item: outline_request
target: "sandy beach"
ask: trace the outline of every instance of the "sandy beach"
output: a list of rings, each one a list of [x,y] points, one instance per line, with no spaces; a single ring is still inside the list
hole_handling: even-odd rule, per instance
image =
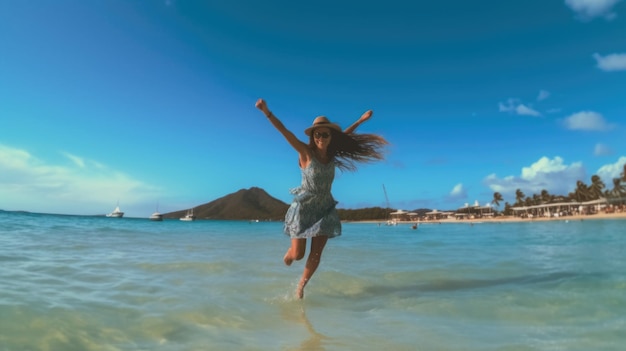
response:
[[[468,219],[461,219],[449,218],[433,220],[422,220],[417,222],[413,221],[398,221],[396,225],[411,225],[417,223],[452,223],[461,224],[490,222],[494,223],[503,222],[528,222],[551,221],[574,221],[595,220],[618,219],[626,219],[626,212],[621,212],[609,213],[602,212],[588,215],[580,215],[580,214],[558,217],[542,217],[524,218],[517,216],[507,216],[487,217]],[[371,221],[357,221],[360,223],[375,223],[385,225],[387,221],[379,221],[373,220]]]

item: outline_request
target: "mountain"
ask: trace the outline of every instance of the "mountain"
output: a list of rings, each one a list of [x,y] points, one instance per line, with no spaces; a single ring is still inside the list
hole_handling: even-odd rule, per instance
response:
[[[243,189],[208,203],[194,207],[194,214],[197,219],[245,220],[283,220],[289,205],[271,196],[262,189],[255,187],[248,189]],[[186,214],[187,210],[182,210],[164,214],[163,218],[178,218],[182,217]]]
[[[289,205],[271,196],[261,188],[255,187],[247,189],[243,189],[208,203],[194,207],[194,214],[197,219],[242,220],[268,220],[283,221]],[[387,209],[378,207],[371,208],[351,209],[338,209],[338,213],[341,219],[347,221],[370,220],[384,220],[388,219],[391,209]],[[183,217],[186,213],[187,209],[176,211],[163,214],[163,218],[176,219]],[[427,209],[418,209],[410,212],[416,212],[421,215],[431,210]]]

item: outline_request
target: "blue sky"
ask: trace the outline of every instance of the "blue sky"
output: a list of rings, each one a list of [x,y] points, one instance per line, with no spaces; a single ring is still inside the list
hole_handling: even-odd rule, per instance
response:
[[[163,213],[200,205],[244,188],[259,187],[286,203],[292,200],[288,190],[301,183],[296,154],[253,104],[262,97],[287,127],[301,137],[316,115],[325,115],[345,128],[370,108],[375,115],[357,131],[382,134],[391,142],[386,161],[361,166],[357,173],[338,173],[332,192],[342,209],[386,205],[383,183],[393,209],[456,209],[467,203],[488,203],[498,190],[510,204],[518,187],[528,196],[545,189],[554,194],[568,194],[579,179],[589,184],[592,175],[599,174],[609,188],[626,162],[626,2],[618,0],[404,1],[184,1],[95,1],[2,1],[0,14],[0,209],[73,214],[103,214],[111,211],[118,202],[129,217],[147,217],[157,208]]]

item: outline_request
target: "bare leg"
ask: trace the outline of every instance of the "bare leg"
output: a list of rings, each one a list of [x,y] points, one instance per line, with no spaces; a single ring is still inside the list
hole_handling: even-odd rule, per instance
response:
[[[302,299],[304,295],[304,288],[313,275],[317,269],[321,260],[321,256],[328,239],[328,236],[320,236],[316,237],[313,237],[311,241],[311,248],[303,273],[302,277],[297,287],[296,294],[298,298]]]
[[[290,266],[294,260],[299,260],[303,258],[305,254],[306,246],[306,239],[291,239],[291,246],[287,251],[284,257],[284,263],[288,266]]]

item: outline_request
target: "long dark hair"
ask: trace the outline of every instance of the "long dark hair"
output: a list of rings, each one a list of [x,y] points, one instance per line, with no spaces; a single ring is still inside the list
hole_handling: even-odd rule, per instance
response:
[[[327,156],[334,159],[336,168],[346,171],[357,171],[356,163],[369,163],[382,160],[384,159],[383,149],[388,143],[382,136],[371,134],[362,134],[354,133],[348,134],[329,128],[332,138],[327,150]],[[313,150],[316,148],[314,140],[314,131],[310,133],[309,147]]]

